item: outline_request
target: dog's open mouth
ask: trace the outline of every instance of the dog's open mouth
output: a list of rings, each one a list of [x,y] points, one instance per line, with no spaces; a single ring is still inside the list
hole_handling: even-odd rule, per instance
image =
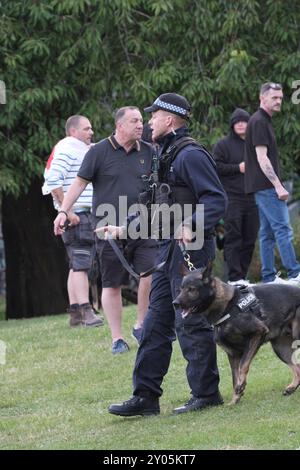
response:
[[[186,318],[189,315],[196,312],[197,310],[197,306],[193,306],[195,307],[192,307],[188,309],[183,309],[181,313],[182,317],[182,318]]]

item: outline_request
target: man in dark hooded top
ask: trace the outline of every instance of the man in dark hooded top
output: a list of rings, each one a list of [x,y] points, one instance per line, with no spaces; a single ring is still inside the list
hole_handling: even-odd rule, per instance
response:
[[[259,226],[258,212],[253,193],[252,195],[245,194],[244,183],[245,161],[244,163],[245,138],[247,126],[250,116],[248,112],[238,107],[231,116],[230,121],[230,131],[228,135],[217,142],[213,150],[213,155],[216,162],[218,175],[227,193],[228,199],[228,207],[224,222],[225,222],[224,256],[228,269],[228,275],[229,283],[236,284],[247,284],[247,274],[251,261]]]

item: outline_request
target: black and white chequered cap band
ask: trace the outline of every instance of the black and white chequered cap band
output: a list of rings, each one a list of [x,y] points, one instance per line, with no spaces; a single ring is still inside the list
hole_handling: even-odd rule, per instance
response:
[[[169,110],[169,111],[183,115],[185,115],[184,116],[188,114],[188,110],[185,109],[181,107],[162,101],[158,98],[154,101],[154,105],[156,105],[163,109]]]

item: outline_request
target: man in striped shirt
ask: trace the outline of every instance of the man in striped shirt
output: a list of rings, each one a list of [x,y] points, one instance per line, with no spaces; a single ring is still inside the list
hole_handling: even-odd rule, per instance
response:
[[[83,192],[77,199],[68,215],[69,225],[62,237],[69,257],[69,264],[68,291],[70,306],[68,310],[70,314],[70,327],[82,325],[91,327],[103,325],[103,320],[95,314],[89,302],[89,291],[88,272],[91,266],[95,241],[91,221],[91,211],[93,191],[92,185],[88,184]],[[43,194],[52,194],[55,208],[59,211],[64,199],[64,195],[76,177],[84,157],[90,147],[93,131],[90,121],[85,116],[75,115],[68,118],[66,122],[66,137],[56,144],[48,160],[44,176],[45,182],[43,189]]]

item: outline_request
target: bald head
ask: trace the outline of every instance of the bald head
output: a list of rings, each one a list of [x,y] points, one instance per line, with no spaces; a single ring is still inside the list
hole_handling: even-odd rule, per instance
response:
[[[93,134],[92,126],[89,120],[85,116],[79,115],[73,115],[68,118],[65,126],[66,136],[74,137],[83,142],[87,145],[90,145]]]

